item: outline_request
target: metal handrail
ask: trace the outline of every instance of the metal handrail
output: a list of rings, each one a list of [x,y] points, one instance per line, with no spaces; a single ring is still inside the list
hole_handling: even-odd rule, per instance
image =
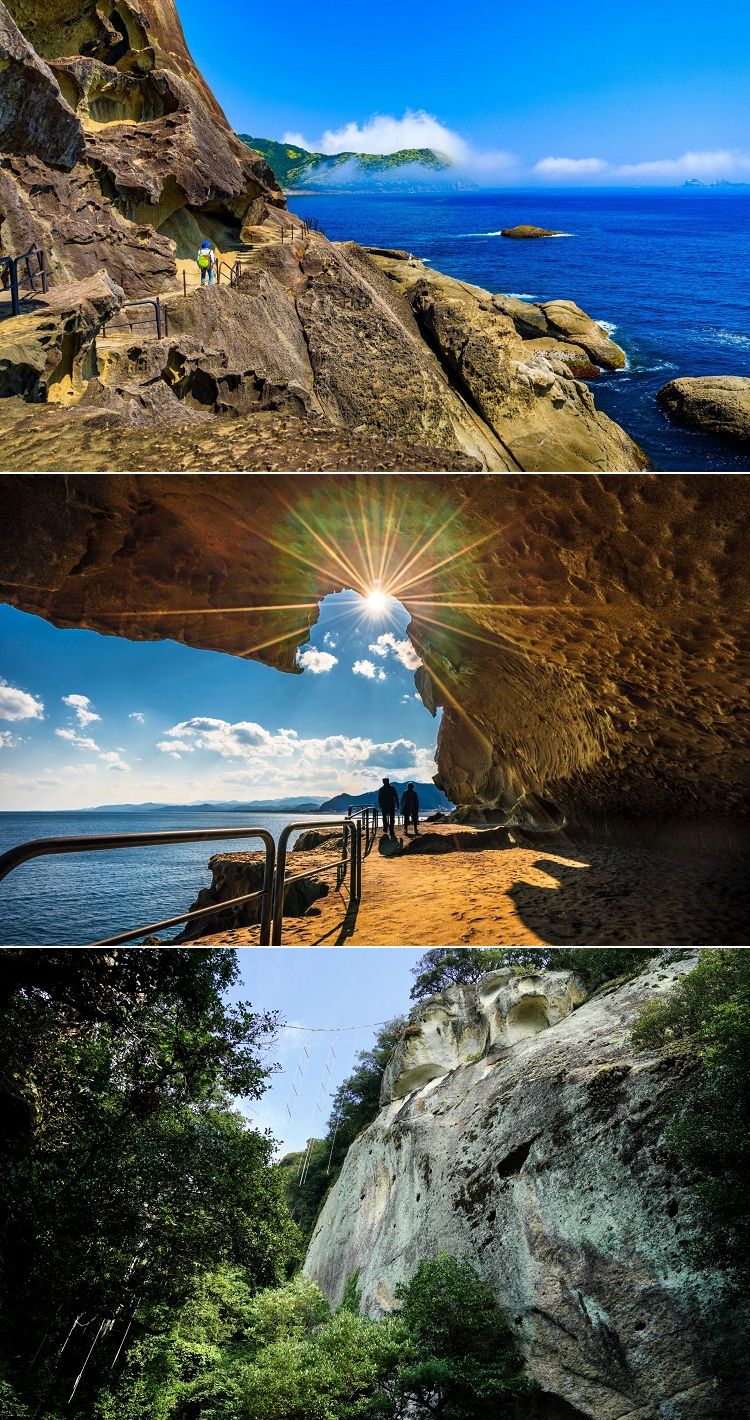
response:
[[[7,270],[11,296],[12,316],[19,316],[21,300],[26,298],[20,295],[18,267],[21,262],[26,262],[26,279],[29,283],[32,291],[36,294],[35,276],[31,265],[32,259],[37,259],[37,274],[41,279],[42,294],[48,293],[49,285],[46,252],[35,242],[28,251],[14,257],[0,257],[0,268]]]
[[[350,868],[350,902],[359,901],[361,896],[362,824],[352,819],[347,818],[315,822],[315,828],[340,828],[343,836],[343,856],[335,862],[311,869],[286,879],[286,867],[288,843],[292,833],[309,827],[309,822],[297,822],[285,826],[280,836],[278,846],[271,935],[271,945],[278,946],[282,944],[284,900],[287,883],[313,877],[336,869],[338,874],[348,864]],[[351,851],[347,854],[348,840],[351,840]],[[339,879],[338,886],[343,880],[343,873]]]
[[[357,805],[349,804],[347,810],[347,819],[360,818],[363,823],[365,831],[365,854],[368,854],[375,839],[379,823],[379,812],[377,807],[373,805]]]
[[[194,910],[114,936],[92,945],[115,945],[136,939],[158,929],[222,911],[226,907],[258,899],[262,900],[259,945],[270,945],[276,848],[273,836],[268,829],[231,827],[224,829],[178,830],[131,834],[72,836],[36,839],[10,849],[0,856],[0,881],[21,864],[35,857],[133,847],[161,846],[175,843],[213,841],[242,838],[259,838],[265,846],[263,887],[259,890],[225,902]]]
[[[168,313],[167,306],[161,302],[160,297],[146,298],[124,302],[115,315],[103,324],[100,332],[102,337],[106,337],[108,324],[118,330],[115,324],[117,317],[127,310],[140,306],[149,306],[153,308],[157,338],[161,339],[163,334],[168,334]],[[128,322],[131,332],[133,328],[133,322]]]

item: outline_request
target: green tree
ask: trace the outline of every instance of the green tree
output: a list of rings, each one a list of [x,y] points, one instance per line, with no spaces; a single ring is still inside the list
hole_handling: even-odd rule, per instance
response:
[[[604,948],[436,948],[424,953],[412,970],[415,980],[411,992],[412,1000],[422,1000],[457,984],[473,984],[488,972],[504,968],[535,971],[571,969],[583,976],[590,988],[595,989],[605,981],[636,972],[654,955],[654,949]]]
[[[529,1392],[530,1386],[523,1374],[523,1360],[507,1322],[497,1306],[493,1293],[468,1258],[457,1259],[443,1252],[436,1259],[422,1261],[408,1286],[396,1289],[402,1304],[400,1319],[411,1344],[411,1356],[388,1389],[408,1404],[410,1414],[442,1416],[446,1420],[497,1420],[515,1413],[515,1400]]]
[[[695,968],[683,976],[664,998],[646,1004],[633,1031],[634,1044],[643,1048],[662,1047],[677,1054],[688,1077],[674,1092],[667,1134],[668,1147],[692,1174],[701,1225],[700,1237],[690,1247],[698,1264],[722,1268],[741,1291],[750,1281],[750,1004],[750,952],[739,949],[702,950]]]
[[[4,1133],[2,1321],[9,1378],[36,1413],[90,1414],[97,1387],[129,1327],[127,1345],[145,1341],[151,1327],[161,1330],[192,1291],[196,1272],[224,1264],[242,1266],[248,1284],[257,1288],[280,1279],[294,1240],[278,1170],[272,1166],[272,1140],[250,1129],[230,1101],[237,1092],[256,1099],[265,1089],[268,1070],[260,1065],[260,1051],[273,1039],[275,1016],[254,1014],[246,1004],[228,1007],[223,996],[238,974],[235,952],[193,948],[156,952],[150,950],[3,952],[0,986],[0,1092]],[[83,1374],[70,1403],[75,1377]]]
[[[331,1111],[323,1140],[312,1140],[303,1183],[299,1179],[308,1150],[286,1155],[281,1164],[290,1209],[305,1242],[309,1240],[324,1200],[337,1178],[350,1145],[378,1113],[381,1081],[385,1068],[406,1024],[405,1018],[399,1017],[381,1026],[371,1047],[359,1053],[355,1067],[333,1095]]]

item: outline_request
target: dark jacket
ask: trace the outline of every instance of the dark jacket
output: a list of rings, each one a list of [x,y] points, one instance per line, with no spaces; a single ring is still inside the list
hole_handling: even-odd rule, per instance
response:
[[[419,802],[417,794],[414,789],[406,789],[401,799],[401,811],[407,817],[411,818],[419,815]]]
[[[398,808],[398,794],[392,783],[381,787],[378,792],[378,804],[381,812],[386,813],[395,812]]]

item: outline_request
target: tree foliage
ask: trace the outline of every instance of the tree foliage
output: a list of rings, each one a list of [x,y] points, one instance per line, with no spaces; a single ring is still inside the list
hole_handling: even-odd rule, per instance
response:
[[[690,1246],[698,1264],[722,1268],[740,1289],[750,1282],[750,1006],[750,953],[741,949],[702,950],[696,967],[681,978],[664,998],[647,1003],[633,1031],[634,1044],[643,1048],[666,1047],[687,1057],[688,1079],[675,1091],[667,1135],[670,1150],[692,1173],[701,1224],[700,1235]]]
[[[325,1196],[336,1181],[350,1144],[375,1117],[378,1112],[381,1081],[385,1068],[406,1024],[405,1018],[398,1017],[379,1028],[373,1046],[359,1053],[354,1069],[332,1096],[332,1105],[324,1138],[312,1141],[303,1184],[299,1182],[307,1150],[285,1156],[281,1163],[290,1209],[304,1239],[309,1239]]]
[[[512,1401],[529,1390],[515,1341],[490,1292],[469,1261],[443,1255],[422,1263],[409,1285],[399,1289],[403,1310],[374,1322],[360,1315],[356,1305],[357,1279],[353,1277],[335,1314],[315,1284],[304,1277],[251,1297],[239,1273],[227,1270],[202,1279],[175,1323],[134,1347],[117,1385],[100,1398],[99,1420],[367,1420],[397,1420],[438,1415],[447,1420],[499,1420],[512,1414]]]
[[[582,975],[591,989],[595,989],[606,981],[635,972],[654,955],[654,949],[612,948],[435,948],[424,953],[411,971],[415,978],[411,993],[412,1000],[422,1000],[457,984],[473,984],[488,972],[504,968],[535,971],[570,969]]]
[[[193,1290],[196,1273],[225,1265],[241,1266],[247,1287],[266,1286],[281,1278],[295,1237],[268,1137],[251,1130],[231,1104],[235,1093],[257,1099],[264,1090],[268,1072],[260,1063],[260,1051],[274,1037],[275,1016],[254,1014],[247,1005],[227,1006],[224,993],[239,975],[234,952],[223,949],[175,949],[159,952],[139,948],[110,951],[5,951],[0,960],[0,1097],[4,1166],[2,1218],[3,1260],[2,1319],[8,1378],[37,1415],[90,1414],[95,1393],[122,1340],[148,1348],[154,1326],[159,1334]]]

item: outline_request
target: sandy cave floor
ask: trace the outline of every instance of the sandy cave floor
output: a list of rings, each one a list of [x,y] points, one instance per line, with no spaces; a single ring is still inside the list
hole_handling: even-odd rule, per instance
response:
[[[616,845],[550,848],[506,847],[394,856],[382,851],[380,835],[363,865],[363,894],[358,908],[349,908],[347,889],[329,891],[304,918],[285,918],[284,943],[291,945],[371,945],[394,946],[497,945],[734,945],[748,943],[750,916],[750,889],[742,854],[719,843],[708,849]],[[249,945],[257,942],[257,928],[244,928],[200,939],[201,944]],[[451,829],[441,825],[429,831],[447,835]],[[481,830],[462,829],[462,834],[480,837]]]

